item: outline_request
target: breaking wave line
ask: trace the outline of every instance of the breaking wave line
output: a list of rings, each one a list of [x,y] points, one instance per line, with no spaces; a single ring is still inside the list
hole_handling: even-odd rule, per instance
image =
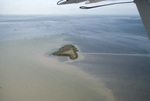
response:
[[[131,54],[119,53],[81,53],[83,54],[96,55],[111,55],[124,56],[139,56],[146,57],[150,57],[150,54]]]

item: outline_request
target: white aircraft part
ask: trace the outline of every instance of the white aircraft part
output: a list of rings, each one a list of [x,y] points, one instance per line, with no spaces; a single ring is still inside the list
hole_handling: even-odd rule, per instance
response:
[[[87,0],[61,0],[57,2],[58,5],[69,4],[78,3],[86,1]]]
[[[57,4],[59,5],[66,4],[70,4],[83,2],[87,3],[85,4],[98,2],[103,1],[107,1],[105,0],[60,0],[60,2],[59,0]]]
[[[107,1],[105,0],[89,0],[85,3],[94,3],[102,1]]]
[[[148,35],[148,36],[150,40],[150,0],[135,0],[135,2],[136,4],[142,19],[144,25]]]

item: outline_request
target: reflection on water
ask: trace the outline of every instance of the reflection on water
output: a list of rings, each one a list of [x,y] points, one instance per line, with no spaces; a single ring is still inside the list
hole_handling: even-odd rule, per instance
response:
[[[90,75],[86,73],[74,66],[61,62],[60,62],[56,59],[52,57],[47,57],[45,54],[46,52],[51,51],[57,47],[60,47],[61,44],[66,43],[60,38],[47,39],[45,38],[40,38],[38,39],[26,39],[22,40],[10,41],[1,42],[0,45],[1,49],[0,50],[0,85],[3,88],[0,88],[0,101],[51,101],[49,100],[58,101],[110,101],[114,101],[114,98],[111,91],[98,79],[94,78]]]

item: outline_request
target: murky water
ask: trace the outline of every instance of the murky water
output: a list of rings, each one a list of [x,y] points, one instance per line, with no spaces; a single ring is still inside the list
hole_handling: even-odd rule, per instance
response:
[[[110,89],[108,89],[100,79],[97,79],[86,73],[74,66],[61,62],[58,61],[55,57],[51,56],[49,56],[49,57],[45,55],[47,52],[51,52],[59,47],[63,44],[67,43],[62,40],[62,38],[56,37],[58,38],[54,38],[46,39],[47,38],[29,39],[20,40],[6,41],[0,42],[0,83],[0,101],[114,101],[114,98]]]
[[[149,40],[142,24],[142,22],[138,16],[73,16],[14,16],[8,15],[6,16],[0,16],[0,101],[149,101],[150,97],[150,78],[150,45]],[[68,59],[68,58],[52,56],[51,54],[63,46],[69,44],[75,45],[78,49],[79,58],[73,61]]]

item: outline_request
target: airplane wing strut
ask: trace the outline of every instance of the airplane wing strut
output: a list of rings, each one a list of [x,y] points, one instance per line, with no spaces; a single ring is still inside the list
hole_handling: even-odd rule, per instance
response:
[[[148,35],[148,36],[150,40],[150,0],[136,0],[134,1],[136,4],[142,19],[144,25]]]

